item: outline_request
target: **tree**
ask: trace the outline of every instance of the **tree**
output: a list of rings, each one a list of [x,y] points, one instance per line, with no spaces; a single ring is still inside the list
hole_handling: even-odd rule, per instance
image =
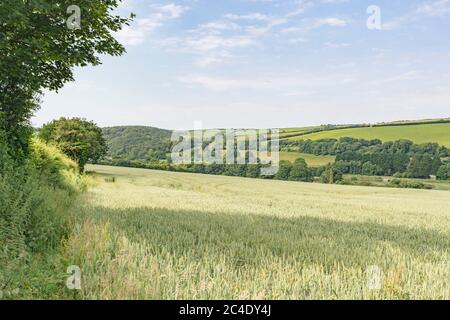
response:
[[[364,175],[371,176],[375,176],[379,174],[380,171],[381,173],[381,167],[380,169],[377,165],[370,163],[372,162],[366,162],[362,165],[362,169],[361,173]]]
[[[289,179],[289,175],[292,167],[292,163],[289,161],[285,160],[281,160],[279,163],[279,169],[275,176],[275,179],[280,180],[287,180]]]
[[[438,171],[442,165],[442,162],[440,156],[436,155],[433,159],[431,165],[431,174],[436,175]]]
[[[322,174],[321,177],[322,182],[325,183],[332,184],[342,180],[343,178],[343,174],[339,170],[335,168],[331,165],[329,165]]]
[[[248,166],[247,164],[246,177],[253,178],[258,178],[260,175],[261,170],[261,166],[258,164],[249,164]]]
[[[56,145],[68,156],[79,164],[80,171],[84,172],[85,164],[90,161],[94,163],[106,155],[107,149],[106,142],[102,135],[102,131],[95,123],[78,118],[66,119],[68,118],[60,118],[59,120],[55,120],[43,126],[43,127],[39,132],[39,137],[45,141]]]
[[[440,180],[450,180],[450,163],[445,163],[447,164],[443,164],[439,169],[437,173],[437,178]]]
[[[72,68],[90,65],[100,65],[99,55],[103,54],[116,56],[121,55],[125,52],[125,48],[113,38],[113,32],[119,31],[123,26],[129,24],[133,16],[129,18],[124,18],[111,14],[112,10],[116,8],[121,0],[77,0],[74,7],[74,0],[35,0],[31,1],[17,0],[1,0],[0,6],[0,124],[7,134],[7,141],[13,150],[21,149],[25,152],[31,134],[29,120],[32,115],[39,105],[39,96],[43,90],[57,91],[66,83],[74,80]],[[73,23],[74,15],[79,15],[81,24]]]
[[[407,170],[407,175],[412,178],[429,178],[432,173],[432,157],[427,154],[419,154],[413,156]]]
[[[297,158],[299,159],[295,160],[290,171],[289,176],[289,180],[294,181],[300,181],[309,182],[313,180],[313,175],[311,171],[308,167],[306,161],[302,158]]]

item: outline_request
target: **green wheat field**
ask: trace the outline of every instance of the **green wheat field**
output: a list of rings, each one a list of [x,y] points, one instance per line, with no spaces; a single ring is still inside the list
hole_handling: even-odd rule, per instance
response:
[[[78,298],[125,299],[143,298],[148,299],[450,299],[450,214],[450,197],[447,191],[392,189],[303,183],[167,172],[91,165],[87,168],[95,183],[80,205],[73,210],[74,228],[65,245],[67,263],[80,266],[82,273],[82,290],[76,293]],[[380,290],[369,289],[367,268],[377,266],[382,272],[382,285]]]

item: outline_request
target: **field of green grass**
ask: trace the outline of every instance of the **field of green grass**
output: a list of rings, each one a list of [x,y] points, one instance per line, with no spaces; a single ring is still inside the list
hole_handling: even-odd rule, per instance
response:
[[[65,246],[65,259],[67,263],[80,266],[82,273],[82,289],[75,298],[214,299],[367,299],[390,298],[395,299],[450,298],[449,250],[450,246],[450,195],[445,191],[409,190],[314,184],[180,173],[100,166],[88,166],[97,184],[73,212],[74,226]],[[368,286],[367,267],[377,265],[383,272],[382,290],[371,290]]]
[[[307,162],[308,166],[313,167],[318,167],[326,165],[335,161],[335,157],[333,156],[314,156],[316,155],[294,152],[280,151],[280,160],[285,160],[293,162],[294,161],[299,158],[302,158]]]
[[[352,182],[357,184],[358,183],[366,183],[373,186],[388,186],[388,182],[396,178],[388,176],[373,176],[357,175],[345,174],[344,177],[344,181]],[[450,191],[450,181],[446,180],[421,179],[408,179],[402,178],[401,180],[405,181],[414,182],[419,182],[431,187],[432,189],[437,190],[443,190]]]
[[[369,127],[332,130],[320,132],[289,138],[291,140],[304,140],[308,139],[315,140],[330,138],[338,139],[342,137],[349,137],[365,139],[379,139],[383,141],[392,141],[400,139],[408,139],[418,144],[430,142],[435,142],[445,146],[450,147],[450,123],[446,123],[442,124],[427,124],[419,125],[397,126]]]

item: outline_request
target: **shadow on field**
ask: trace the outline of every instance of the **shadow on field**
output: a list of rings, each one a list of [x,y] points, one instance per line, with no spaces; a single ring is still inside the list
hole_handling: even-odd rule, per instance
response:
[[[281,218],[270,216],[224,214],[144,208],[128,209],[114,209],[99,207],[88,210],[87,217],[98,223],[109,223],[114,234],[123,235],[133,242],[150,244],[151,254],[169,252],[175,256],[187,255],[191,257],[201,259],[212,253],[226,256],[235,267],[264,264],[269,257],[282,259],[286,262],[312,264],[319,264],[330,270],[337,264],[344,266],[359,266],[363,268],[383,261],[387,263],[399,253],[425,261],[440,259],[449,252],[450,242],[448,235],[424,229],[411,229],[404,227],[367,223],[345,222],[313,217]]]

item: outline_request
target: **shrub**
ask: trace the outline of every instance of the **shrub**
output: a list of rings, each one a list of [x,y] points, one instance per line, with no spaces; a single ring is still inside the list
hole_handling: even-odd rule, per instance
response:
[[[49,147],[37,140],[31,142],[29,158],[22,162],[18,163],[9,156],[8,148],[0,133],[0,264],[0,283],[9,283],[13,285],[27,269],[26,267],[35,254],[47,255],[59,246],[62,240],[67,233],[68,221],[66,211],[75,198],[71,196],[85,185],[85,181],[76,174],[77,166],[55,148]]]
[[[66,156],[55,146],[48,145],[41,140],[36,138],[31,141],[31,150],[32,150],[29,161],[30,169],[34,172],[38,173],[39,177],[42,181],[46,181],[49,186],[70,191],[78,191],[86,187],[85,182],[78,173],[79,171],[77,163]]]
[[[321,177],[322,182],[325,183],[331,184],[336,183],[343,180],[343,174],[337,169],[331,165],[329,166],[328,166],[322,174]]]
[[[422,189],[432,189],[432,186],[430,185],[425,184],[419,181],[415,181],[398,179],[394,179],[390,181],[389,182],[388,186],[392,187],[401,188]]]

